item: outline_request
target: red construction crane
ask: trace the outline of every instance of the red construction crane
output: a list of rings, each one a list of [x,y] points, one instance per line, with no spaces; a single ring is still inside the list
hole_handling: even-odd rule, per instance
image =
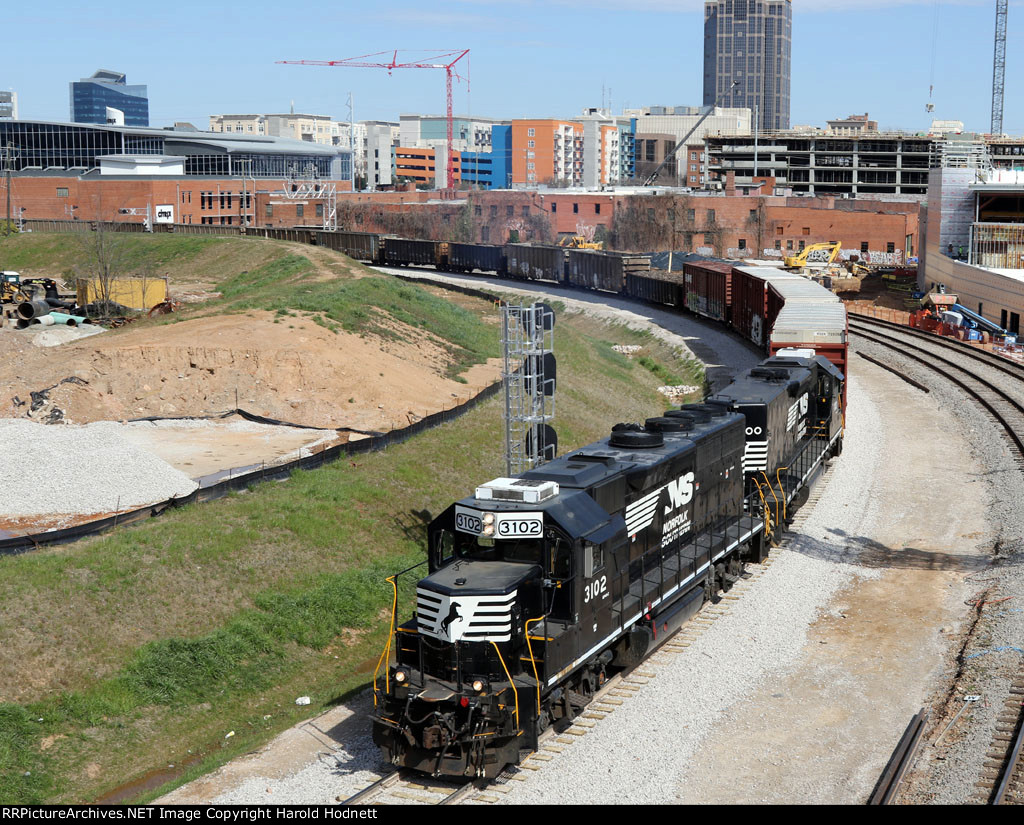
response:
[[[315,61],[311,60],[291,61],[276,61],[281,64],[377,68],[387,69],[390,75],[392,70],[409,68],[422,69],[444,69],[446,73],[447,127],[447,189],[454,189],[454,165],[452,161],[453,127],[452,78],[464,80],[452,67],[470,52],[470,49],[440,53],[432,53],[418,61],[398,62],[398,55],[401,50],[390,52],[381,52],[335,61]],[[387,62],[373,62],[368,59],[388,56],[392,58]]]

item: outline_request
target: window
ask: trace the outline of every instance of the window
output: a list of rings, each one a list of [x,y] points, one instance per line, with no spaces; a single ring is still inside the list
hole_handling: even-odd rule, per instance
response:
[[[530,137],[535,137],[535,129],[533,128],[528,128],[527,132],[527,136]]]
[[[869,251],[869,242],[865,241],[861,243],[860,250],[862,254],[867,254]]]
[[[530,139],[527,143],[527,147],[530,149],[534,149],[535,147],[535,141]]]
[[[481,242],[489,242],[489,226],[485,225],[481,227]]]
[[[802,235],[807,236],[809,236],[810,232],[810,228],[808,227],[803,227],[802,230]]]
[[[886,248],[887,253],[894,253],[895,251],[895,245],[893,242],[889,242],[888,244],[887,242],[887,250]]]
[[[695,209],[687,209],[687,220],[691,222],[695,221]]]
[[[601,206],[599,203],[595,203],[595,214],[601,214]]]
[[[777,250],[781,250],[781,241],[779,240],[775,240],[774,245],[775,249]]]
[[[707,210],[707,223],[711,224],[715,223],[716,216],[714,208]]]
[[[514,215],[514,206],[509,204],[506,208],[506,213],[507,217],[513,217]]]
[[[557,204],[556,202],[552,202],[551,206],[551,210],[552,214],[557,212]]]
[[[749,217],[751,221],[756,221],[758,217],[758,213],[757,209],[750,209],[749,212]]]
[[[317,218],[323,218],[324,214],[324,206],[321,202],[315,205],[315,214]]]
[[[482,206],[478,204],[479,205],[475,205],[474,210],[475,216],[482,216]]]
[[[799,242],[799,251],[803,251],[805,248],[805,243],[802,239]]]
[[[497,214],[498,210],[497,205],[491,205],[490,208],[490,215],[492,218],[497,217]]]
[[[787,250],[792,251],[794,247],[793,246],[793,241],[791,240],[787,240]]]
[[[273,204],[267,202],[265,209],[265,214],[268,218],[273,216]],[[207,219],[203,218],[204,222]]]
[[[449,224],[451,215],[446,213],[442,215],[442,220],[444,224]]]
[[[579,210],[579,204],[574,202],[573,205],[573,212],[574,214],[578,214]]]
[[[714,236],[710,233],[704,233],[704,243],[707,245],[713,245],[714,241]]]
[[[652,222],[655,221],[655,210],[652,208],[647,208],[647,219]]]
[[[522,217],[524,218],[528,218],[529,216],[529,211],[530,207],[528,205],[524,205],[522,208]]]
[[[296,217],[300,218],[304,217],[304,204],[296,204]]]
[[[69,197],[69,189],[64,187],[58,187],[56,191],[56,196],[64,198]]]
[[[776,228],[776,234],[780,236],[784,234],[784,228],[780,226]]]
[[[746,243],[746,239],[740,238],[738,241],[738,247],[740,250],[744,250],[747,248]]]

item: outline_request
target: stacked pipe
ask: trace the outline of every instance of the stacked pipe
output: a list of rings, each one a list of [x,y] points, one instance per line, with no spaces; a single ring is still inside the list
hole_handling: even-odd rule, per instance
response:
[[[66,313],[53,312],[49,303],[45,300],[33,300],[20,303],[17,308],[18,318],[16,324],[17,329],[25,329],[32,325],[42,325],[46,326],[55,324],[75,327],[81,324],[92,323],[87,318]]]

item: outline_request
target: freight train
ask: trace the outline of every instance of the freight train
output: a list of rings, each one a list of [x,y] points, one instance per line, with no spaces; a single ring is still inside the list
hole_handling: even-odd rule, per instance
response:
[[[841,453],[845,410],[848,324],[845,309],[834,294],[804,277],[772,268],[717,261],[687,262],[682,273],[650,271],[629,255],[523,244],[490,245],[408,240],[367,233],[249,229],[248,233],[323,245],[375,265],[430,266],[442,271],[472,272],[600,290],[688,312],[731,328],[770,356],[698,405],[686,405],[640,424],[616,425],[608,437],[514,478],[496,478],[450,506],[428,526],[428,575],[417,582],[414,616],[397,627],[399,586],[395,575],[390,637],[374,677],[373,737],[388,762],[439,776],[492,777],[537,746],[543,729],[570,724],[612,672],[634,666],[709,600],[739,580],[746,563],[763,560],[772,541],[784,530],[827,460]]]

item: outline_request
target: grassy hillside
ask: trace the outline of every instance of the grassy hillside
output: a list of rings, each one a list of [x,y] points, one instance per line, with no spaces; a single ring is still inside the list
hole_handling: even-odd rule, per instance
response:
[[[383,644],[390,597],[383,576],[424,559],[422,510],[436,513],[481,481],[501,475],[501,400],[496,398],[454,423],[382,453],[355,458],[218,501],[170,513],[150,522],[77,544],[0,559],[0,755],[0,801],[92,801],[133,778],[156,777],[137,786],[133,798],[151,798],[164,777],[177,783],[260,745],[281,730],[367,684]],[[647,335],[561,313],[557,341],[559,376],[557,429],[563,452],[607,434],[612,424],[659,414],[667,405],[655,389],[669,373],[686,383],[700,383],[699,366],[678,361],[670,350]],[[276,308],[280,313],[318,311],[326,323],[361,324],[379,308],[414,325],[445,333],[467,358],[484,357],[498,336],[480,317],[494,310],[482,301],[476,312],[442,307],[443,300],[390,278],[326,282],[311,276],[302,256],[282,256],[224,279],[221,309]],[[643,344],[651,361],[643,364],[612,351],[613,344]],[[311,709],[293,705],[300,694],[313,697]]]
[[[114,247],[112,254],[116,260],[117,268],[128,274],[140,272],[169,277],[172,282],[202,281],[215,283],[239,273],[256,268],[288,254],[289,245],[275,242],[254,243],[244,238],[193,236],[162,234],[107,233],[106,237]],[[83,269],[95,237],[92,233],[52,233],[32,232],[0,239],[0,269],[19,271],[23,277],[74,277],[87,274]]]

